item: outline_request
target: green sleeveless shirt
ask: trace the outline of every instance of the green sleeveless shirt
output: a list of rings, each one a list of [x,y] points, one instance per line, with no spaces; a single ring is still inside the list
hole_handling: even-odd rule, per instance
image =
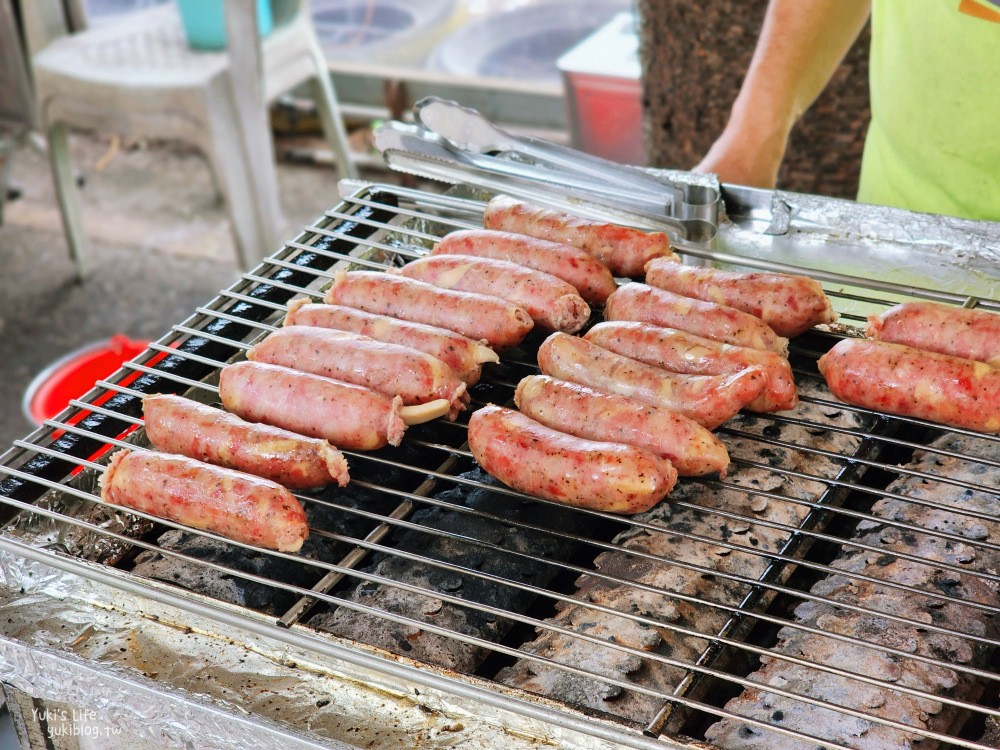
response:
[[[871,61],[870,66],[872,119],[865,144],[858,201],[977,219],[1000,221],[1000,0],[873,0]]]

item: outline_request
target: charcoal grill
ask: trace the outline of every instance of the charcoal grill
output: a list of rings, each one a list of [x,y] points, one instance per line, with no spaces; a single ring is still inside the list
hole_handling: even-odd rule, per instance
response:
[[[908,729],[919,746],[994,747],[998,710],[997,626],[1000,549],[1000,438],[869,412],[836,402],[825,390],[815,360],[841,336],[857,335],[865,315],[911,297],[1000,311],[976,267],[939,275],[931,263],[890,274],[895,282],[865,279],[857,248],[892,248],[974,243],[970,265],[1000,248],[994,228],[819,199],[728,189],[721,246],[689,248],[681,254],[752,268],[794,269],[818,278],[842,315],[841,323],[794,340],[791,357],[803,404],[793,413],[738,416],[717,431],[735,460],[729,477],[683,479],[669,500],[646,514],[627,518],[544,503],[499,485],[477,470],[465,443],[466,416],[410,428],[400,448],[348,455],[352,484],[299,495],[310,516],[311,538],[299,555],[264,551],[99,503],[96,481],[110,452],[125,445],[144,450],[140,396],[173,391],[213,404],[219,369],[277,326],[292,298],[320,298],[337,269],[386,269],[423,254],[444,232],[479,226],[486,195],[461,188],[442,195],[386,185],[347,184],[344,200],[269,258],[0,457],[0,673],[21,729],[41,747],[59,737],[78,746],[137,747],[143,742],[201,747],[489,746],[526,747],[704,747],[707,738],[795,747],[847,747],[793,723],[796,711],[819,706],[832,721],[853,720],[860,737]],[[510,401],[519,378],[536,370],[534,334],[472,389],[473,407]],[[928,728],[914,727],[915,717],[878,710],[885,695],[917,698],[927,715],[942,717]],[[739,697],[759,690],[762,665],[799,675],[767,686],[766,711],[743,710]],[[911,663],[932,667],[951,687],[909,683],[899,675]],[[843,685],[842,701],[812,697],[805,675]],[[836,273],[838,247],[853,257],[857,274]],[[865,638],[843,630],[854,615],[870,627]],[[879,603],[840,594],[876,586]]]

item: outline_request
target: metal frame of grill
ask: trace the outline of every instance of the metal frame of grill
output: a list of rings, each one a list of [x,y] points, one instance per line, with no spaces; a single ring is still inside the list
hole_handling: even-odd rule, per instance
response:
[[[134,539],[126,528],[112,529],[91,514],[100,503],[93,479],[114,447],[142,448],[140,399],[147,392],[177,392],[213,402],[216,372],[277,325],[289,300],[304,295],[316,298],[341,267],[384,269],[420,255],[446,230],[478,227],[483,205],[479,197],[444,196],[381,185],[363,187],[164,337],[0,457],[0,503],[8,509],[42,519],[124,548],[144,551],[295,595],[294,602],[279,613],[242,613],[178,588],[149,585],[116,557],[113,567],[82,559],[57,546],[42,547],[8,533],[0,538],[4,550],[303,648],[308,652],[353,662],[609,740],[637,747],[695,742],[707,724],[724,717],[805,741],[821,742],[795,731],[727,711],[719,697],[760,686],[747,677],[761,657],[807,666],[817,672],[937,702],[972,716],[967,729],[999,720],[997,673],[989,661],[1000,643],[995,635],[960,631],[886,612],[863,612],[961,640],[988,656],[971,664],[956,664],[879,645],[872,651],[944,667],[985,685],[982,701],[953,698],[772,650],[778,628],[803,631],[853,645],[855,639],[800,622],[790,613],[795,603],[827,601],[809,588],[824,576],[866,577],[831,565],[839,550],[881,551],[850,535],[858,524],[878,524],[995,554],[1000,544],[873,516],[869,506],[880,497],[935,508],[935,501],[908,497],[885,487],[900,476],[945,485],[961,492],[997,493],[997,487],[899,465],[915,450],[1000,470],[1000,462],[926,446],[943,428],[918,420],[874,415],[820,395],[802,395],[812,414],[755,415],[760,430],[730,423],[717,430],[725,443],[735,440],[803,456],[803,468],[792,470],[742,457],[735,465],[821,486],[816,495],[801,497],[739,484],[738,477],[681,481],[796,508],[792,523],[713,507],[730,528],[769,528],[780,542],[776,549],[757,550],[742,531],[716,537],[655,522],[582,510],[560,511],[577,519],[567,530],[538,524],[531,513],[516,519],[441,499],[446,488],[482,489],[518,505],[530,497],[468,476],[474,464],[465,444],[463,421],[411,428],[403,442],[411,452],[347,453],[355,485],[385,500],[378,509],[338,501],[336,492],[300,494],[303,503],[351,518],[363,534],[313,527],[310,532],[343,553],[330,560],[253,551],[300,565],[309,575],[295,582],[273,579],[158,545],[159,534],[170,527],[237,547],[241,545],[134,512],[158,530]],[[344,647],[318,635],[309,623],[315,613],[340,607],[485,651],[487,658],[469,677]],[[537,561],[529,550],[503,550],[514,561],[551,567],[553,583],[537,584],[414,552],[397,543],[403,533],[491,553],[490,541],[413,520],[418,510],[436,509],[551,540],[575,551],[566,558]],[[661,707],[648,722],[595,721],[579,706],[539,702],[491,684],[499,670],[521,660],[654,699]],[[793,363],[799,384],[821,383],[813,363],[820,352],[871,311],[893,304],[897,295],[1000,310],[1000,302],[806,270],[823,284],[848,326],[835,333],[812,333],[793,343]],[[535,629],[683,672],[671,691],[613,678],[520,649]],[[386,612],[349,595],[360,584],[397,590],[512,624],[498,642],[436,625],[433,620]],[[678,658],[565,628],[553,619],[557,605],[578,607],[675,636],[702,639],[706,644],[696,659]],[[660,589],[606,572],[586,561],[603,553],[723,579],[745,592],[739,602],[705,600],[685,592]],[[627,588],[722,617],[723,627],[704,630],[574,597],[574,576]],[[404,561],[441,574],[493,585],[532,602],[525,611],[513,611],[451,591],[395,580],[365,566],[374,559]],[[663,535],[761,560],[761,574],[748,577],[684,559],[666,559],[617,541],[627,532]],[[520,375],[533,370],[531,344],[504,359],[502,368],[484,379],[490,401],[508,401]],[[848,454],[792,443],[780,435],[783,427],[822,431],[854,440]],[[997,605],[965,601],[950,593],[881,581],[892,590],[996,616]],[[772,686],[767,692],[898,729],[912,729],[905,722],[831,704]],[[804,271],[692,247],[681,253],[749,267]],[[925,736],[955,747],[984,748],[979,736],[928,731]],[[978,578],[996,590],[1000,574],[953,563],[954,573]],[[856,426],[817,416],[824,412],[858,416]],[[1000,438],[949,428],[949,432],[999,444]],[[679,511],[704,512],[696,503],[668,499]],[[836,470],[811,474],[812,460],[829,461]],[[991,515],[970,510],[963,514],[991,523]],[[473,387],[473,410],[485,402]]]

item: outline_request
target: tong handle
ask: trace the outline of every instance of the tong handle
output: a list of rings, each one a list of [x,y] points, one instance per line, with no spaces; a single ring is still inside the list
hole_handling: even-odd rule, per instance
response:
[[[470,161],[467,154],[464,158],[442,158],[442,154],[414,150],[401,143],[396,147],[388,146],[381,152],[386,164],[397,170],[457,184],[462,183],[494,193],[510,193],[529,201],[553,208],[603,218],[608,209],[629,221],[637,222],[644,226],[657,227],[681,239],[687,239],[688,229],[684,222],[661,213],[643,210],[634,203],[623,203],[612,201],[585,191],[575,192],[554,184],[541,182],[527,174],[507,173],[485,170]]]
[[[461,106],[456,102],[432,96],[423,98],[414,105],[414,114],[417,122],[444,139],[461,151],[483,154],[500,151],[518,154],[562,173],[555,179],[560,182],[568,182],[585,177],[596,182],[598,186],[611,183],[631,191],[642,190],[654,196],[666,209],[669,214],[677,216],[685,195],[680,188],[665,183],[632,166],[625,165],[535,138],[515,136],[498,127],[477,110]]]
[[[615,162],[574,149],[531,137],[518,137],[522,152],[531,157],[560,169],[601,181],[611,181],[622,187],[634,190],[639,189],[658,195],[672,213],[676,213],[684,198],[684,193],[680,188],[664,183],[633,167]]]

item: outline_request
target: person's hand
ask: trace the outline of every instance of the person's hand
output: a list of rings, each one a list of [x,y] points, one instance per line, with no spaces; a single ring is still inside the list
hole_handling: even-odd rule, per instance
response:
[[[780,136],[759,138],[738,128],[731,122],[702,159],[691,171],[716,174],[721,182],[763,188],[775,188],[777,176],[785,151],[786,139]]]

